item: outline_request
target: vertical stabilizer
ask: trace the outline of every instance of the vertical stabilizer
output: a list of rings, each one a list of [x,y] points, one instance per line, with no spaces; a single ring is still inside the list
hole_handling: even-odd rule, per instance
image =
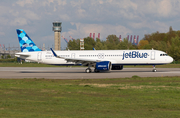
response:
[[[17,33],[18,37],[21,50],[21,52],[31,52],[36,51],[40,51],[42,50],[38,48],[35,44],[26,33],[23,29],[17,29]]]

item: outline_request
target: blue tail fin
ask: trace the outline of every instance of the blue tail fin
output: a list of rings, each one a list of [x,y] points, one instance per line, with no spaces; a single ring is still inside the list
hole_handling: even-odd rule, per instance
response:
[[[40,51],[42,50],[38,48],[35,44],[26,33],[23,29],[17,29],[17,33],[18,37],[21,50],[21,52],[31,52],[36,51]]]

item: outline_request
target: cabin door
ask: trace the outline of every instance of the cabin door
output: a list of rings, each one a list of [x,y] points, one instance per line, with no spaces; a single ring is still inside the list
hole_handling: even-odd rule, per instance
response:
[[[37,57],[38,62],[41,62],[42,60],[42,52],[38,52]]]
[[[151,60],[155,60],[155,51],[151,51]]]
[[[75,58],[75,53],[72,53],[71,56],[71,58]]]

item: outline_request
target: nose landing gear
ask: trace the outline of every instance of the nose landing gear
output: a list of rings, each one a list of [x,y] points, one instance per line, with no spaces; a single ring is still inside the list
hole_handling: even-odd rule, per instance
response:
[[[153,69],[152,72],[157,72],[156,67],[155,69],[155,65],[153,65]]]

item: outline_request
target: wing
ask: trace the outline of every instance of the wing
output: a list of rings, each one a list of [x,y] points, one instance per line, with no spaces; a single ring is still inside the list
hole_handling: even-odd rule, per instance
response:
[[[91,64],[91,65],[96,63],[97,62],[101,62],[101,60],[94,59],[90,59],[76,58],[67,58],[58,56],[52,49],[53,48],[50,48],[54,56],[57,58],[65,59],[67,62],[73,62],[77,64],[82,64],[84,66],[88,65],[86,64]]]

